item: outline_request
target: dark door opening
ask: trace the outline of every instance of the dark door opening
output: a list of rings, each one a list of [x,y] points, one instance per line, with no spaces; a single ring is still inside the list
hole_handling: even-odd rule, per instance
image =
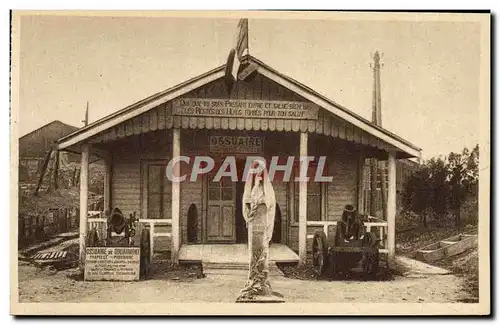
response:
[[[196,204],[192,203],[189,207],[187,215],[187,231],[188,243],[197,243],[198,241],[198,210]]]
[[[246,221],[244,220],[242,208],[242,200],[244,189],[244,182],[238,182],[236,185],[236,205],[235,209],[236,225],[236,243],[247,243],[248,233],[246,225]]]
[[[275,214],[274,225],[272,237],[271,242],[274,243],[281,243],[282,236],[281,221],[281,211],[279,206],[276,202]]]
[[[248,238],[248,234],[246,225],[246,221],[244,220],[242,206],[242,201],[245,183],[242,179],[243,171],[245,164],[245,160],[237,160],[238,181],[236,184],[236,194],[235,192],[236,198],[235,216],[236,226],[236,243],[246,243]]]

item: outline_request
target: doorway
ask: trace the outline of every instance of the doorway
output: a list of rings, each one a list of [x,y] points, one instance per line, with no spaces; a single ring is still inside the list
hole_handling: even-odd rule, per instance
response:
[[[205,232],[204,242],[209,243],[248,243],[248,232],[245,220],[243,216],[243,209],[242,204],[245,182],[242,181],[246,159],[237,159],[236,164],[238,176],[238,182],[233,182],[230,177],[224,177],[218,182],[213,181],[216,171],[208,174],[206,184],[207,196],[207,211],[204,224]],[[276,204],[275,220],[272,243],[282,243],[281,208]]]
[[[207,180],[207,198],[207,213],[205,225],[206,229],[206,242],[213,243],[221,242],[222,243],[234,243],[236,238],[235,223],[236,184],[232,181],[230,177],[223,177],[217,182],[213,181],[216,172],[214,172],[207,175],[208,179]]]
[[[244,182],[241,181],[244,170],[245,163],[245,159],[236,159],[238,182],[233,182],[230,177],[224,177],[218,182],[213,181],[217,168],[206,176],[206,183],[207,211],[204,224],[205,232],[204,242],[209,243],[246,243],[248,237],[246,223],[243,216],[242,205],[242,201],[244,189]]]
[[[243,216],[243,205],[242,201],[244,189],[244,182],[238,181],[236,185],[236,204],[235,217],[236,225],[235,223],[236,231],[236,243],[247,243],[248,237],[248,231],[246,226],[246,222]]]

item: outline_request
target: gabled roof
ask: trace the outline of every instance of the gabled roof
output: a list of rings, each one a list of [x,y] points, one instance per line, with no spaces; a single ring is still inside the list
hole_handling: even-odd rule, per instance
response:
[[[47,129],[54,127],[62,127],[68,130],[69,130],[70,133],[75,131],[79,129],[79,128],[62,122],[58,120],[54,120],[54,121],[48,123],[30,132],[19,138],[20,140],[30,136],[31,135],[37,132],[42,132]]]
[[[391,132],[367,120],[344,107],[320,94],[312,89],[289,77],[284,75],[256,58],[251,56],[246,56],[243,60],[244,62],[250,62],[256,65],[258,73],[291,90],[299,95],[323,108],[342,119],[371,134],[377,138],[395,147],[413,157],[420,157],[421,153],[421,149]],[[69,135],[59,139],[59,148],[63,149],[76,144],[120,123],[146,112],[151,109],[211,82],[224,77],[225,65],[223,65],[210,71],[171,88],[153,95],[92,123],[76,131]]]
[[[57,144],[57,140],[62,137],[72,133],[79,129],[77,127],[66,124],[60,121],[56,120],[38,128],[19,138],[19,153],[20,157],[41,157],[45,156],[46,152],[52,148]]]

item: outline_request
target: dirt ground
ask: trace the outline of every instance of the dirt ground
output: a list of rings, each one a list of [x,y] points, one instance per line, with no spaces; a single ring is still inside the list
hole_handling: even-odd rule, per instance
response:
[[[477,248],[472,248],[458,255],[435,262],[434,265],[447,269],[453,272],[457,275],[463,278],[463,289],[469,294],[461,300],[464,302],[475,303],[479,301],[479,289],[478,250]]]
[[[19,262],[19,302],[141,302],[145,303],[156,302],[233,302],[244,285],[247,271],[234,271],[227,274],[208,274],[204,275],[200,267],[195,265],[174,267],[167,262],[152,264],[148,279],[137,282],[111,282],[107,281],[91,282],[82,281],[77,269],[56,271],[48,268],[40,268],[25,262]],[[374,280],[353,276],[348,276],[323,279],[317,279],[309,268],[301,269],[289,266],[279,266],[286,276],[272,276],[271,281],[273,289],[284,295],[287,302],[415,302],[419,303],[442,302],[477,302],[477,277],[475,281],[470,276],[477,273],[477,251],[472,250],[455,257],[451,261],[444,260],[438,265],[457,273],[444,275],[427,275],[397,272],[385,272]],[[78,249],[77,238],[45,250]]]
[[[242,271],[229,274],[208,274],[202,278],[198,269],[173,269],[166,265],[155,265],[153,279],[136,282],[84,282],[79,278],[77,269],[61,271],[42,270],[22,262],[19,266],[19,292],[20,302],[140,302],[146,303],[161,302],[233,302],[245,282],[246,271]],[[415,302],[419,303],[440,302],[454,302],[461,301],[467,297],[467,292],[461,289],[463,279],[454,275],[435,275],[423,276],[395,276],[391,281],[326,281],[293,279],[280,276],[271,277],[272,288],[284,295],[287,302]]]
[[[473,303],[478,302],[479,297],[478,254],[477,247],[468,250],[460,254],[430,263],[431,264],[451,271],[462,278],[462,289],[467,292],[467,296],[460,301]],[[477,234],[477,228],[473,227],[459,228],[461,229],[449,228],[419,228],[408,232],[397,234],[397,251],[402,254],[411,257],[413,252],[420,248],[452,236],[457,235],[462,233]]]

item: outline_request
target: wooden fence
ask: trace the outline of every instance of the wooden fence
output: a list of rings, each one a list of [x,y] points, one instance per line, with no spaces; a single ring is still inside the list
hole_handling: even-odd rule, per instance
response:
[[[67,232],[78,228],[79,224],[79,209],[61,208],[63,209],[50,209],[47,213],[38,215],[24,214],[19,215],[18,220],[18,246],[21,248],[36,242],[42,241],[58,234]]]

